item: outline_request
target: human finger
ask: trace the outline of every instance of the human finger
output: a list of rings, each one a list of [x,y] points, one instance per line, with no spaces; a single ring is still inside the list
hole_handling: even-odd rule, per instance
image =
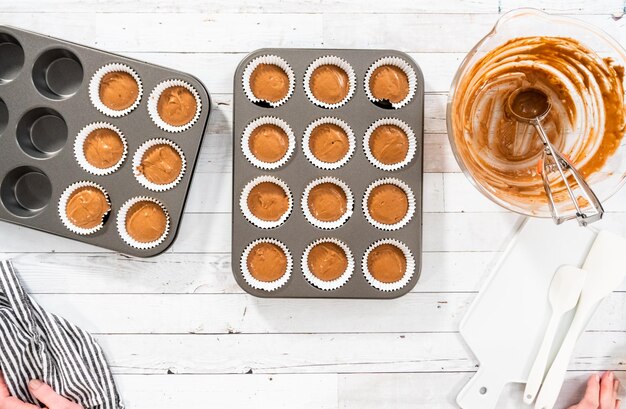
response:
[[[51,387],[40,380],[31,380],[28,385],[29,389],[35,398],[42,403],[49,409],[61,409],[72,408],[77,405],[55,392]]]

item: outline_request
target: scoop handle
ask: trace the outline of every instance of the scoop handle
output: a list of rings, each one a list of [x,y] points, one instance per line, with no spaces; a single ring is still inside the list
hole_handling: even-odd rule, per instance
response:
[[[527,381],[523,397],[524,403],[531,404],[535,399],[536,395],[539,390],[545,374],[550,351],[553,344],[560,320],[561,314],[554,312],[552,315],[548,325],[541,345],[534,362]]]

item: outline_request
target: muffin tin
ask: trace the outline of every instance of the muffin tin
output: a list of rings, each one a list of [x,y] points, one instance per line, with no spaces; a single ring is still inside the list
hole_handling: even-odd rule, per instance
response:
[[[201,81],[187,74],[57,39],[11,27],[0,26],[0,220],[6,221],[135,256],[148,257],[163,252],[174,241],[210,112],[210,98]],[[174,142],[183,151],[187,169],[176,187],[160,192],[147,189],[134,176],[133,155],[145,141],[161,138]],[[140,78],[143,91],[138,104],[130,113],[117,117],[101,113],[90,100],[90,81],[99,68],[109,64],[122,64],[131,68]],[[81,130],[88,125],[97,122],[108,123],[121,131],[127,143],[127,154],[121,166],[109,174],[95,175],[81,168],[74,155],[74,143]],[[136,197],[146,197],[156,200],[166,208],[169,216],[169,233],[161,243],[149,249],[135,248],[124,242],[116,227],[118,210],[129,200]],[[108,195],[112,209],[102,228],[93,234],[79,235],[64,227],[59,212],[59,201],[66,188],[77,182],[90,182],[101,186]],[[170,80],[182,80],[196,89],[201,108],[195,122],[189,129],[173,132],[161,129],[149,115],[148,104],[151,92],[160,84]]]
[[[395,298],[409,292],[418,281],[421,267],[422,226],[423,130],[423,100],[424,84],[421,70],[407,54],[391,50],[283,49],[260,49],[246,56],[238,67],[234,79],[234,104],[232,265],[235,279],[244,290],[253,295],[263,297],[342,298],[361,298],[384,299]],[[338,179],[348,186],[353,196],[353,214],[339,227],[329,229],[317,227],[307,220],[302,207],[303,194],[309,183],[321,178],[328,180]],[[415,142],[413,160],[397,169],[383,169],[370,162],[363,147],[363,142],[369,127],[377,121],[389,119],[401,121],[409,127]],[[412,191],[414,211],[412,217],[396,229],[381,229],[368,222],[363,209],[363,199],[369,185],[388,178],[398,180]],[[310,124],[324,117],[333,117],[336,124],[347,124],[354,134],[355,147],[348,161],[338,167],[329,166],[326,170],[314,165],[303,150],[303,140]],[[353,272],[346,281],[334,289],[323,289],[306,279],[301,265],[303,255],[314,241],[328,237],[332,242],[345,244],[353,258]],[[278,166],[255,166],[250,159],[250,152],[242,144],[247,126],[263,117],[271,117],[273,123],[286,123],[295,137],[295,148],[286,162]],[[355,88],[346,103],[325,107],[314,104],[305,91],[307,70],[315,60],[332,61],[337,57],[347,64],[354,72]],[[291,210],[284,223],[270,224],[259,227],[250,221],[240,203],[242,192],[248,191],[250,182],[256,180],[273,180],[277,178],[285,184],[291,194]],[[415,92],[411,99],[400,104],[374,103],[365,90],[365,79],[369,68],[388,57],[402,59],[413,71]],[[408,268],[413,267],[413,275],[398,288],[391,289],[386,286],[376,286],[368,282],[362,264],[365,253],[375,242],[404,244],[402,251],[409,251],[413,260],[407,260]],[[268,289],[256,288],[249,284],[250,276],[245,267],[244,255],[248,253],[250,245],[258,241],[276,241],[284,245],[291,257],[287,281],[278,286],[269,285]],[[269,61],[279,61],[281,66],[287,65],[293,74],[294,83],[286,100],[271,104],[250,97],[250,86],[244,86],[244,78],[250,74],[249,64],[265,56],[272,56]]]

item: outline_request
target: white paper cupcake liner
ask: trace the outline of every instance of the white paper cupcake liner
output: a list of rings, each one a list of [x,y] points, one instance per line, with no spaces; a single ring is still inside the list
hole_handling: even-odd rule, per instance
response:
[[[278,289],[285,285],[289,280],[291,276],[293,267],[293,258],[287,246],[278,240],[271,238],[262,238],[254,241],[247,246],[242,254],[240,261],[240,267],[244,280],[253,288],[270,292]],[[259,280],[252,276],[247,266],[248,257],[251,251],[256,245],[262,243],[271,243],[276,245],[282,249],[287,259],[287,265],[285,274],[275,281],[267,282]]]
[[[400,229],[406,225],[411,219],[415,213],[416,207],[415,197],[411,189],[407,184],[400,180],[395,178],[383,178],[385,179],[380,179],[370,184],[364,194],[362,204],[363,212],[369,223],[379,229],[387,231],[392,231]],[[392,184],[402,189],[406,194],[408,202],[408,207],[406,215],[398,222],[394,224],[387,224],[381,223],[373,219],[369,211],[368,200],[370,195],[374,188],[386,184]]]
[[[241,144],[243,153],[247,160],[253,165],[262,169],[271,170],[279,168],[286,164],[292,156],[295,149],[296,141],[295,136],[290,126],[284,120],[270,116],[264,116],[256,119],[249,123],[243,131]],[[288,149],[284,156],[279,160],[275,162],[265,162],[260,160],[254,156],[250,149],[249,142],[250,137],[253,131],[263,125],[275,125],[282,129],[286,134],[288,138]]]
[[[343,120],[333,117],[324,117],[316,120],[309,124],[305,130],[302,143],[302,147],[305,157],[315,166],[321,169],[328,170],[332,170],[337,169],[343,166],[350,160],[354,153],[356,145],[354,133],[350,126]],[[324,162],[315,157],[311,150],[309,145],[312,132],[317,127],[325,124],[333,124],[338,126],[343,129],[347,136],[349,143],[349,147],[348,151],[344,157],[338,161],[332,163],[328,162]]]
[[[136,179],[141,185],[150,190],[157,192],[165,191],[173,188],[179,184],[183,177],[186,171],[186,160],[182,149],[177,144],[167,139],[161,138],[157,138],[146,141],[138,148],[133,157],[132,165],[133,173]],[[139,171],[143,158],[147,151],[152,147],[157,146],[158,145],[170,145],[180,156],[182,163],[180,174],[178,176],[173,182],[166,184],[159,184],[152,182],[146,178],[144,174]]]
[[[190,84],[185,81],[176,79],[170,79],[157,84],[150,94],[148,100],[147,106],[149,115],[153,122],[162,130],[173,133],[178,133],[186,131],[196,123],[200,116],[202,109],[202,103],[199,95],[196,89]],[[159,99],[162,93],[167,89],[176,86],[180,86],[189,90],[193,95],[196,101],[196,111],[194,117],[186,124],[179,126],[175,126],[167,123],[161,119],[157,108]]]
[[[314,60],[307,69],[304,76],[304,91],[310,101],[314,104],[323,108],[330,109],[336,109],[346,104],[351,99],[355,92],[356,86],[356,75],[351,65],[343,59],[339,57],[331,55],[327,55]],[[324,65],[334,65],[344,70],[348,76],[349,85],[349,89],[348,93],[344,99],[337,103],[331,104],[320,101],[314,96],[310,88],[310,83],[311,77],[315,69]]]
[[[124,162],[128,153],[128,147],[126,139],[120,129],[111,124],[104,122],[96,122],[87,125],[79,132],[75,140],[74,147],[74,156],[80,167],[84,170],[94,175],[103,176],[110,174],[118,170]],[[90,133],[99,129],[109,129],[116,133],[121,139],[123,146],[123,151],[122,156],[116,164],[108,168],[97,168],[87,161],[84,152],[84,145],[86,140]]]
[[[396,118],[382,118],[371,124],[364,135],[363,144],[364,152],[369,162],[379,169],[387,171],[396,171],[408,165],[413,159],[415,155],[417,147],[417,143],[415,135],[413,131],[408,124],[403,121]],[[406,157],[403,161],[393,164],[384,164],[374,157],[370,149],[370,139],[374,131],[379,127],[386,125],[394,125],[403,130],[407,137],[408,141],[408,149]]]
[[[409,103],[415,94],[417,86],[417,76],[412,66],[402,58],[392,56],[387,57],[383,57],[372,64],[368,69],[364,78],[364,86],[365,92],[369,100],[379,106],[381,106],[381,100],[375,98],[370,89],[370,80],[373,73],[376,69],[382,66],[391,65],[398,67],[406,74],[408,81],[409,91],[406,97],[402,101],[395,103],[389,101],[389,103],[393,109],[399,109]]]
[[[126,201],[121,207],[117,214],[117,229],[120,236],[124,242],[134,248],[142,250],[149,249],[159,246],[165,240],[169,233],[170,229],[170,216],[165,206],[158,200],[154,198],[146,196],[137,196]],[[143,201],[147,201],[155,203],[160,206],[165,213],[166,217],[166,227],[164,232],[160,238],[151,242],[140,242],[131,237],[126,230],[126,219],[129,211],[133,205]]]
[[[305,217],[311,224],[319,228],[327,230],[339,228],[346,223],[353,214],[354,204],[354,197],[352,192],[348,185],[339,179],[330,176],[326,176],[314,180],[307,185],[302,195],[301,207]],[[344,192],[346,196],[346,212],[338,220],[332,221],[322,221],[315,218],[310,211],[308,204],[308,199],[311,191],[314,187],[324,183],[330,183],[339,186]]]
[[[394,239],[382,239],[371,244],[365,252],[362,259],[362,268],[364,276],[370,285],[381,291],[387,292],[399,290],[407,285],[411,280],[415,272],[415,260],[409,248],[403,243]],[[390,283],[381,282],[373,277],[368,268],[368,257],[372,250],[382,244],[390,244],[399,248],[404,254],[406,261],[406,270],[404,276],[398,281]]]
[[[269,229],[277,227],[286,222],[293,210],[293,196],[287,184],[280,179],[273,176],[263,175],[255,178],[246,185],[241,192],[239,205],[244,217],[250,222],[256,226],[263,229]],[[284,190],[288,198],[288,210],[276,221],[262,220],[253,214],[248,207],[247,200],[252,189],[256,186],[265,182],[270,182],[278,185]]]
[[[285,103],[293,94],[295,87],[295,75],[290,65],[281,57],[274,55],[263,55],[256,58],[249,62],[243,72],[242,81],[243,89],[245,94],[251,102],[261,106],[265,105],[269,105],[269,107],[275,108]],[[254,94],[250,86],[250,79],[254,71],[260,64],[268,64],[277,66],[285,72],[289,81],[289,88],[286,96],[279,101],[273,102],[257,98]]]
[[[316,240],[307,246],[302,256],[301,262],[301,266],[304,277],[309,283],[318,288],[325,291],[330,291],[338,289],[347,283],[351,277],[354,271],[355,263],[353,255],[348,246],[343,241],[333,238],[323,238]],[[317,277],[310,271],[308,263],[308,258],[311,250],[317,245],[322,244],[323,243],[332,243],[338,245],[344,252],[348,261],[346,269],[342,275],[335,280],[325,281]]]
[[[105,115],[112,117],[121,117],[126,115],[133,111],[139,105],[143,95],[143,88],[141,80],[137,72],[127,65],[119,63],[111,63],[101,67],[91,78],[89,86],[89,95],[92,103],[96,109]],[[123,110],[115,110],[110,108],[103,104],[100,98],[100,84],[104,76],[112,72],[124,72],[130,74],[135,80],[138,86],[138,95],[134,103],[129,107]]]
[[[59,198],[58,209],[58,213],[62,223],[67,229],[76,234],[81,235],[89,235],[95,233],[101,229],[104,225],[105,218],[111,214],[111,208],[108,213],[103,216],[103,220],[99,225],[89,229],[79,227],[73,224],[67,217],[66,208],[71,195],[78,189],[86,187],[92,187],[102,191],[110,207],[111,205],[109,195],[103,187],[93,182],[87,181],[80,181],[72,184],[65,189]]]

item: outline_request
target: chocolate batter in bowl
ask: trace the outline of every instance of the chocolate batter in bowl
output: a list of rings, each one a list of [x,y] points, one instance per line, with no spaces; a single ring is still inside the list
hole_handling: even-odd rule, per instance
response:
[[[626,149],[624,141],[626,112],[623,81],[626,53],[620,45],[601,30],[574,19],[552,16],[533,9],[520,9],[504,15],[489,34],[469,53],[456,74],[449,97],[447,116],[449,138],[456,158],[464,172],[483,194],[503,207],[527,215],[543,217],[551,216],[540,172],[543,145],[533,126],[513,119],[506,110],[506,100],[514,90],[525,87],[538,88],[549,97],[552,109],[542,122],[552,144],[570,160],[603,202],[623,185],[626,175]],[[557,179],[551,185],[560,213],[575,217],[575,210],[565,191],[565,185]]]

